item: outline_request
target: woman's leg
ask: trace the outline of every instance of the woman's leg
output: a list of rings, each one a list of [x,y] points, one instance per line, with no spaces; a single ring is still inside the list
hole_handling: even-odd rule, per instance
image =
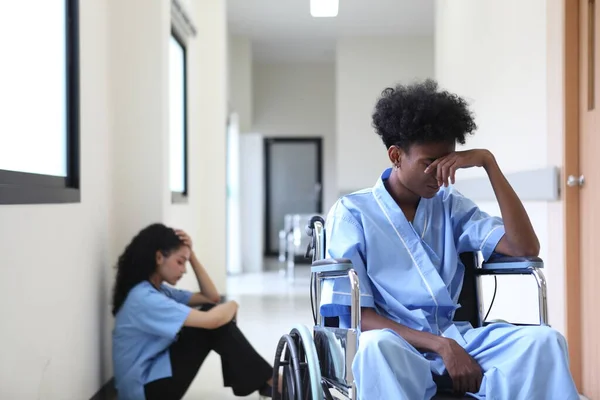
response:
[[[467,343],[465,348],[481,366],[485,372],[480,390],[474,397],[483,399],[575,400],[580,399],[569,369],[568,350],[565,338],[555,330],[546,326],[534,326],[522,327],[501,323],[497,323],[469,331],[464,336]]]
[[[202,329],[183,327],[178,338],[169,348],[172,371],[172,376],[168,378],[156,380],[145,385],[145,390],[146,400],[180,400],[184,395],[197,374],[201,365],[208,355],[212,348],[212,342],[211,331]]]
[[[231,388],[236,396],[246,396],[262,388],[272,376],[273,372],[272,366],[260,356],[248,341],[238,327],[235,322],[231,322],[221,327],[211,331],[213,348],[221,357],[222,362],[224,385]]]

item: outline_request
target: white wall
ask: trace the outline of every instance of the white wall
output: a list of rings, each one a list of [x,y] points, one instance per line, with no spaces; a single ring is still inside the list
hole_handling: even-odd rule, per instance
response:
[[[400,83],[407,83],[434,76],[434,66],[433,37],[347,37],[339,40],[337,46],[336,79],[336,116],[337,121],[336,136],[337,186],[342,194],[374,185],[380,174],[389,164],[385,147],[371,125],[371,115],[378,97],[385,88]]]
[[[109,35],[110,41],[110,80],[112,108],[114,116],[111,132],[114,136],[113,159],[112,167],[113,173],[114,206],[113,211],[114,224],[120,228],[112,235],[117,251],[147,223],[162,220],[169,201],[167,152],[168,146],[168,44],[170,28],[169,5],[168,1],[156,2],[146,9],[142,18],[138,15],[139,7],[143,7],[143,0],[131,0],[124,2],[112,2],[109,7],[110,13]],[[136,19],[136,29],[131,30],[131,22]]]
[[[248,37],[234,35],[230,35],[228,43],[228,94],[229,104],[233,111],[238,113],[240,120],[240,132],[249,132],[252,126],[253,116],[253,74],[252,43]]]
[[[335,68],[333,64],[299,64],[256,64],[253,71],[254,81],[253,87],[254,111],[253,131],[268,137],[323,137],[323,150],[324,164],[323,178],[324,200],[323,204],[326,211],[337,198],[335,168],[335,102]]]
[[[148,3],[143,0],[120,2],[87,0],[80,3],[81,104],[81,204],[0,206],[0,247],[3,257],[0,267],[5,277],[0,283],[2,326],[0,340],[3,345],[0,367],[0,399],[89,399],[112,375],[110,334],[112,327],[111,296],[116,258],[132,235],[151,222],[161,221],[188,229],[195,240],[197,251],[222,291],[225,287],[225,190],[225,54],[226,48],[224,0],[195,4],[194,19],[200,29],[199,38],[190,49],[190,98],[191,198],[187,205],[170,205],[168,189],[168,167],[167,48],[169,33],[169,0]]]
[[[167,219],[171,224],[188,229],[193,235],[195,251],[221,293],[226,293],[226,148],[227,92],[227,53],[226,0],[192,1],[191,13],[198,32],[191,52],[188,56],[189,68],[189,84],[192,89],[188,96],[189,108],[189,145],[190,201],[187,206],[177,205],[171,206]],[[198,287],[192,270],[182,279],[181,286],[192,289]]]
[[[3,260],[0,265],[3,277],[0,283],[2,326],[0,330],[0,341],[3,345],[0,366],[0,399],[88,399],[100,386],[103,355],[107,350],[102,339],[105,331],[103,324],[109,308],[109,296],[104,283],[110,273],[110,211],[111,185],[109,172],[111,140],[108,83],[107,5],[104,1],[93,0],[80,3],[81,51],[81,203],[58,205],[0,206],[0,249]]]
[[[560,30],[554,25],[557,34],[552,37],[552,47],[546,46],[549,36],[547,2],[543,0],[518,1],[512,0],[502,2],[473,0],[456,1],[438,0],[436,4],[435,75],[442,87],[463,96],[471,102],[479,128],[478,132],[468,140],[466,148],[487,148],[491,150],[505,173],[556,165],[560,166],[560,114],[562,98],[560,92],[561,70],[555,66],[560,63]],[[556,220],[549,220],[549,212],[561,218],[556,207],[545,202],[529,202],[525,205],[541,243],[541,257],[546,261],[546,273],[550,287],[550,323],[560,330],[564,330],[563,311],[560,302],[562,295],[562,260],[549,257],[549,243],[560,244],[555,235],[562,230]],[[502,318],[517,322],[536,322],[538,313],[533,279],[500,277],[498,281],[498,292],[490,318]],[[482,175],[483,170],[463,170],[457,175],[458,179]],[[500,215],[497,203],[481,203],[481,207],[492,214]],[[489,279],[485,283],[487,305],[493,290]],[[553,23],[560,20],[560,10],[553,5]],[[553,132],[549,140],[549,121]]]

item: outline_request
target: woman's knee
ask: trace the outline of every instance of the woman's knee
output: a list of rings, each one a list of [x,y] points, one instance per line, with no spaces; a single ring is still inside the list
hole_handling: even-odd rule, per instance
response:
[[[566,343],[566,340],[562,334],[555,329],[548,326],[535,326],[533,327],[528,327],[524,328],[523,335],[528,338],[534,342],[547,344],[552,343],[558,343],[562,344]]]
[[[547,326],[537,326],[533,327],[525,327],[523,333],[523,338],[529,341],[534,348],[553,349],[561,350],[565,357],[568,357],[567,341],[563,335],[555,329]]]
[[[240,329],[238,327],[234,321],[230,321],[215,329],[211,330],[213,332],[218,332],[221,334],[230,334],[235,331]]]

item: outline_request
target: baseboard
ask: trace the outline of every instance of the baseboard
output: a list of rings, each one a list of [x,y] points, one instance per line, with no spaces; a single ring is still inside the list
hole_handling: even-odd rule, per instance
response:
[[[114,378],[112,378],[107,382],[102,387],[90,400],[117,400],[117,394],[114,383]]]

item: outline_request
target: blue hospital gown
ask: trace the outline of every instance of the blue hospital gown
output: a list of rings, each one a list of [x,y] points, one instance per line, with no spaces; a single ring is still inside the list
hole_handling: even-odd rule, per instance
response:
[[[441,189],[434,198],[420,200],[413,223],[409,222],[383,184],[390,174],[390,168],[382,174],[374,187],[342,197],[331,209],[326,222],[327,257],[352,259],[361,284],[361,307],[373,307],[380,315],[411,328],[454,339],[476,360],[485,372],[480,391],[470,396],[481,399],[523,400],[575,400],[579,398],[569,370],[566,341],[558,332],[549,327],[517,327],[503,322],[475,329],[467,322],[454,323],[453,319],[462,285],[464,268],[459,258],[459,253],[480,251],[485,259],[489,258],[505,232],[501,219],[484,213],[470,200],[451,187]],[[361,332],[353,369],[360,400],[396,399],[418,400],[431,398],[437,390],[431,374],[445,374],[445,366],[438,354],[422,354],[392,330],[384,329]],[[336,279],[324,283],[320,309],[323,316],[339,316],[342,324],[348,324],[350,297],[348,279]]]

